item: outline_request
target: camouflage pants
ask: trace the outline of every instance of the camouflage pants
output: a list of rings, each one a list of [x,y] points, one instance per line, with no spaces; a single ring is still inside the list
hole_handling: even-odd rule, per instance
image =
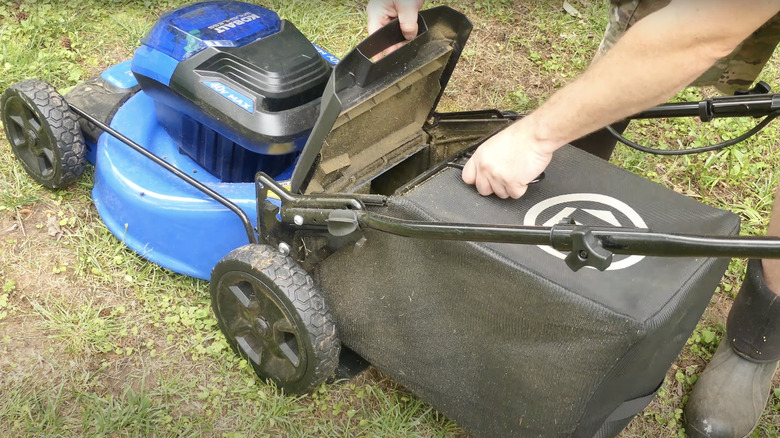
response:
[[[767,62],[771,57],[780,40],[780,14],[771,19],[756,31],[742,43],[729,55],[721,59],[692,84],[697,86],[712,85],[725,94],[732,94],[739,89],[747,89],[756,79]],[[599,54],[603,54],[611,48],[627,29],[644,17],[668,5],[671,0],[609,0],[612,4],[609,23],[604,37],[599,48]]]

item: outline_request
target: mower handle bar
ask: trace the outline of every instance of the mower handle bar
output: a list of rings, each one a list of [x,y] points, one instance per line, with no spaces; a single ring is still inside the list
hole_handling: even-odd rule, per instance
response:
[[[715,97],[696,102],[690,102],[668,103],[657,106],[629,117],[631,119],[669,118],[674,117],[699,117],[704,123],[719,117],[762,117],[780,110],[780,94],[747,94],[745,95]]]
[[[404,237],[501,243],[513,243],[543,245],[548,245],[559,251],[572,251],[574,247],[570,234],[575,230],[582,229],[589,231],[599,241],[601,246],[613,253],[634,255],[676,257],[725,257],[780,258],[780,238],[761,236],[721,236],[717,237],[669,233],[661,233],[642,228],[608,227],[596,227],[568,224],[561,224],[550,227],[533,226],[489,225],[461,223],[410,221],[360,210],[355,216],[358,222],[365,227]]]

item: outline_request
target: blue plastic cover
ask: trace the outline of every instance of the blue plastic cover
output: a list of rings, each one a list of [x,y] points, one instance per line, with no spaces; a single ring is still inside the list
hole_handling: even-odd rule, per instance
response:
[[[111,136],[104,133],[98,140],[95,162],[95,181],[92,196],[99,215],[110,231],[131,249],[151,261],[175,272],[201,279],[208,280],[213,266],[231,250],[249,243],[241,221],[234,213],[180,179]],[[124,133],[150,151],[232,201],[245,212],[256,228],[256,196],[254,183],[223,183],[185,155],[179,153],[177,144],[159,124],[155,116],[154,101],[142,91],[128,100],[117,113],[111,123],[112,128]],[[284,179],[275,179],[284,184]],[[292,172],[288,169],[283,176]]]
[[[109,68],[102,73],[101,77],[109,83],[118,88],[123,89],[130,89],[139,85],[138,84],[137,80],[130,70],[131,61],[126,61]]]
[[[170,85],[170,81],[179,63],[178,61],[162,52],[151,48],[145,45],[141,45],[136,51],[131,62],[131,69],[133,73],[144,75],[157,81],[167,86]]]
[[[281,21],[276,13],[260,6],[234,1],[211,1],[193,4],[168,12],[161,17],[150,32],[142,40],[143,44],[178,61],[182,61],[210,46],[219,47],[239,47],[278,32],[281,28]]]

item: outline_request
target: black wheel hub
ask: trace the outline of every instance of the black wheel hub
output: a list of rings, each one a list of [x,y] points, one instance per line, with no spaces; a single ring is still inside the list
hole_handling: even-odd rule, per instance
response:
[[[306,354],[301,342],[301,333],[298,329],[291,314],[284,305],[262,281],[250,274],[242,272],[232,272],[224,275],[218,289],[217,303],[219,310],[219,317],[223,320],[227,337],[235,342],[240,351],[253,366],[258,375],[280,382],[294,382],[300,379],[306,371]]]
[[[254,322],[254,328],[258,334],[262,336],[268,338],[271,334],[271,328],[267,321],[261,317],[257,317]]]
[[[44,178],[51,176],[54,172],[56,159],[53,140],[45,132],[39,116],[19,97],[13,97],[7,102],[4,115],[9,140],[19,156],[29,169]]]

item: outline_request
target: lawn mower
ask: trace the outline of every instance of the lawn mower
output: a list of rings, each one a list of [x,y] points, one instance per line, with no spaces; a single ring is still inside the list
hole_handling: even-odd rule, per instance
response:
[[[88,162],[95,166],[94,204],[109,230],[128,247],[154,263],[187,276],[209,280],[213,311],[230,346],[250,363],[258,375],[290,393],[306,393],[327,380],[339,366],[363,360],[379,368],[476,436],[615,436],[650,402],[709,302],[732,257],[780,257],[778,239],[740,236],[737,215],[706,206],[569,146],[558,151],[547,169],[520,200],[483,197],[459,178],[464,163],[480,143],[522,115],[498,110],[440,113],[435,110],[472,28],[465,16],[445,6],[419,12],[419,36],[376,62],[373,57],[404,40],[396,21],[371,35],[340,60],[312,43],[292,24],[266,8],[241,2],[211,1],[188,5],[164,14],[142,41],[132,60],[112,67],[61,96],[49,85],[34,79],[12,85],[1,97],[2,118],[11,147],[30,176],[48,188],[60,189],[77,180]],[[656,107],[634,118],[754,116],[776,117],[780,97],[754,90],[744,95]]]

